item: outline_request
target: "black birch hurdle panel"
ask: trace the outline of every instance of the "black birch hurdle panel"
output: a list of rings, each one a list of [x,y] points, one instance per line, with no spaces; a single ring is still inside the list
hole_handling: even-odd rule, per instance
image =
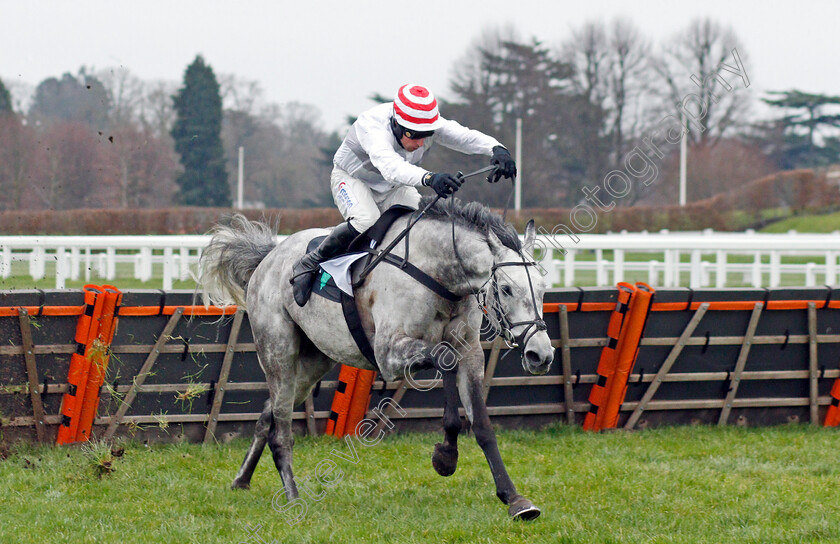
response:
[[[840,373],[840,290],[826,287],[773,289],[657,289],[619,416],[619,427],[630,429],[673,424],[770,425],[795,421],[821,424],[830,400],[829,391]],[[93,434],[99,437],[132,436],[140,440],[183,440],[211,442],[251,434],[268,393],[257,358],[246,312],[233,311],[228,315],[192,315],[193,292],[136,290],[125,292]],[[588,398],[602,348],[607,345],[606,328],[618,295],[615,288],[572,288],[547,291],[544,301],[545,318],[556,352],[550,372],[542,377],[525,374],[517,351],[509,349],[500,338],[483,337],[486,365],[484,393],[493,422],[505,427],[538,426],[552,422],[580,425],[589,407]],[[0,293],[0,439],[54,442],[71,354],[77,350],[73,338],[78,317],[71,310],[84,304],[81,290],[19,290]],[[374,382],[371,407],[390,397],[406,412],[386,411],[399,429],[436,430],[442,426],[443,391],[430,372],[416,377],[429,391],[414,390],[406,381]],[[294,423],[298,433],[323,433],[337,383],[338,369],[332,370],[303,405],[296,408]]]

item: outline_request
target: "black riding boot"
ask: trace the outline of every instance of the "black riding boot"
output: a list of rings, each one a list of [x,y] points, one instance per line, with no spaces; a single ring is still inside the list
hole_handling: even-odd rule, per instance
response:
[[[310,297],[312,285],[320,263],[324,262],[346,250],[351,241],[359,234],[347,221],[335,227],[316,249],[304,255],[293,267],[293,275],[290,282],[293,286],[293,292],[295,301],[300,307],[304,306]]]

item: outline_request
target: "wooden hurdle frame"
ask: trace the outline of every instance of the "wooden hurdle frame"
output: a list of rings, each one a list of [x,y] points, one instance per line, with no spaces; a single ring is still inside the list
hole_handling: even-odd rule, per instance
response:
[[[679,335],[664,337],[642,337],[640,347],[669,347],[668,355],[655,373],[631,372],[627,382],[645,388],[640,399],[624,402],[621,406],[621,427],[628,430],[645,426],[645,414],[682,410],[717,410],[716,425],[730,425],[732,410],[755,408],[807,408],[809,423],[820,424],[820,410],[832,403],[831,395],[819,393],[840,376],[837,361],[820,364],[820,347],[840,343],[840,334],[819,334],[818,310],[840,309],[840,301],[807,300],[783,305],[774,302],[754,301],[740,303],[739,309],[750,313],[746,329],[733,335],[702,337],[694,334],[710,310],[720,306],[713,302],[696,302],[672,308],[692,315]],[[214,354],[222,356],[221,372],[212,380],[189,384],[206,390],[210,403],[209,413],[175,413],[165,416],[169,424],[202,425],[204,443],[218,441],[217,430],[220,423],[246,423],[258,420],[261,410],[223,411],[226,392],[247,392],[265,396],[267,388],[263,381],[229,381],[232,361],[238,356],[254,354],[256,345],[239,337],[247,314],[235,308],[202,311],[202,307],[183,305],[163,305],[159,308],[120,308],[121,315],[168,315],[165,326],[153,335],[155,342],[132,344],[116,336],[110,353],[117,358],[126,354],[145,356],[145,362],[130,384],[106,384],[100,392],[104,399],[109,392],[122,396],[115,413],[100,412],[94,423],[100,437],[112,438],[128,425],[154,425],[161,418],[151,413],[130,413],[138,394],[176,394],[186,392],[188,383],[144,383],[162,354]],[[556,314],[556,373],[543,376],[497,375],[503,358],[509,350],[500,338],[481,341],[487,357],[483,394],[487,400],[493,390],[518,391],[532,387],[549,387],[558,390],[558,402],[490,404],[487,411],[498,422],[510,417],[519,422],[534,415],[571,425],[579,424],[589,407],[584,390],[599,379],[593,371],[581,372],[581,350],[588,350],[587,361],[592,368],[591,352],[607,345],[606,329],[581,338],[570,335],[571,315],[582,312],[602,312],[605,316],[615,303],[603,302],[589,303],[573,302],[545,303],[546,315]],[[20,384],[0,382],[0,400],[24,394],[28,399],[28,413],[0,414],[3,429],[24,436],[28,428],[39,442],[49,441],[50,427],[59,425],[62,416],[45,408],[44,397],[64,394],[69,389],[66,383],[47,383],[42,379],[45,366],[55,357],[67,357],[77,349],[70,343],[39,343],[34,339],[31,315],[74,316],[71,306],[50,310],[50,306],[0,306],[0,317],[15,318],[18,337],[0,345],[0,361],[21,366],[26,379]],[[671,372],[686,347],[703,346],[739,346],[737,361],[729,371]],[[807,345],[807,361],[797,370],[766,370],[750,368],[747,363],[753,347],[762,345]],[[171,336],[184,316],[199,316],[203,313],[215,320],[225,317],[231,331],[223,341],[184,344]],[[808,396],[791,396],[738,398],[739,388],[747,381],[805,380]],[[656,398],[663,384],[672,383],[711,382],[727,385],[726,394],[719,398],[677,400]],[[759,322],[776,308],[806,312],[806,334],[757,334]],[[309,435],[322,432],[330,411],[316,408],[316,399],[311,395],[293,417]],[[440,420],[444,407],[422,407],[403,404],[404,416],[389,411],[384,414],[408,428],[413,427],[412,421]],[[375,379],[372,389],[400,404],[413,389],[402,380],[384,383]],[[326,379],[317,387],[328,398],[337,386],[337,379]],[[429,389],[442,389],[441,381],[426,384]]]

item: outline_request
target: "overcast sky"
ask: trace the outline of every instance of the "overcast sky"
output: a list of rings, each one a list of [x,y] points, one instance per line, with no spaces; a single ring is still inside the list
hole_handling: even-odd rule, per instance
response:
[[[346,114],[355,114],[373,104],[367,98],[374,92],[390,95],[404,82],[424,83],[446,99],[453,65],[485,27],[512,23],[524,36],[535,37],[552,46],[567,37],[571,29],[587,21],[626,17],[635,22],[645,36],[656,42],[669,38],[699,15],[733,26],[749,57],[746,66],[752,87],[757,91],[795,88],[814,93],[840,94],[840,31],[840,3],[836,0],[802,1],[613,1],[579,0],[572,1],[488,0],[479,1],[433,0],[404,2],[356,1],[161,1],[34,1],[0,0],[0,77],[7,83],[21,82],[34,86],[47,77],[59,77],[65,72],[76,73],[81,65],[97,69],[122,66],[141,79],[181,81],[185,67],[200,53],[218,74],[234,74],[244,79],[260,81],[269,102],[299,101],[319,107],[326,130],[340,127]]]

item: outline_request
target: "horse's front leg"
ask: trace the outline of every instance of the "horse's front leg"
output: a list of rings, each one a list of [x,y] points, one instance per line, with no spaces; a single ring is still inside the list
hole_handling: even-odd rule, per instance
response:
[[[496,487],[496,494],[502,502],[509,506],[508,514],[515,519],[532,520],[540,515],[540,509],[529,500],[519,494],[508,474],[500,455],[496,438],[482,394],[483,354],[478,346],[461,359],[458,369],[458,387],[466,413],[472,424],[472,429],[478,444],[481,448],[489,465]]]
[[[443,376],[445,399],[443,423],[444,429],[444,442],[436,444],[432,459],[433,468],[442,476],[449,476],[453,474],[457,467],[458,454],[457,443],[458,436],[461,430],[461,421],[458,411],[459,403],[456,372],[456,368],[447,368],[436,359],[435,367]]]
[[[456,368],[443,350],[438,351],[426,342],[400,334],[389,336],[383,331],[377,337],[381,351],[377,356],[383,375],[387,379],[404,378],[413,387],[423,390],[423,386],[413,381],[412,374],[433,367],[443,378],[445,396],[444,417],[443,421],[445,434],[443,443],[436,443],[432,457],[432,466],[441,476],[450,476],[456,471],[458,458],[457,439],[462,426],[458,412],[458,396]]]

